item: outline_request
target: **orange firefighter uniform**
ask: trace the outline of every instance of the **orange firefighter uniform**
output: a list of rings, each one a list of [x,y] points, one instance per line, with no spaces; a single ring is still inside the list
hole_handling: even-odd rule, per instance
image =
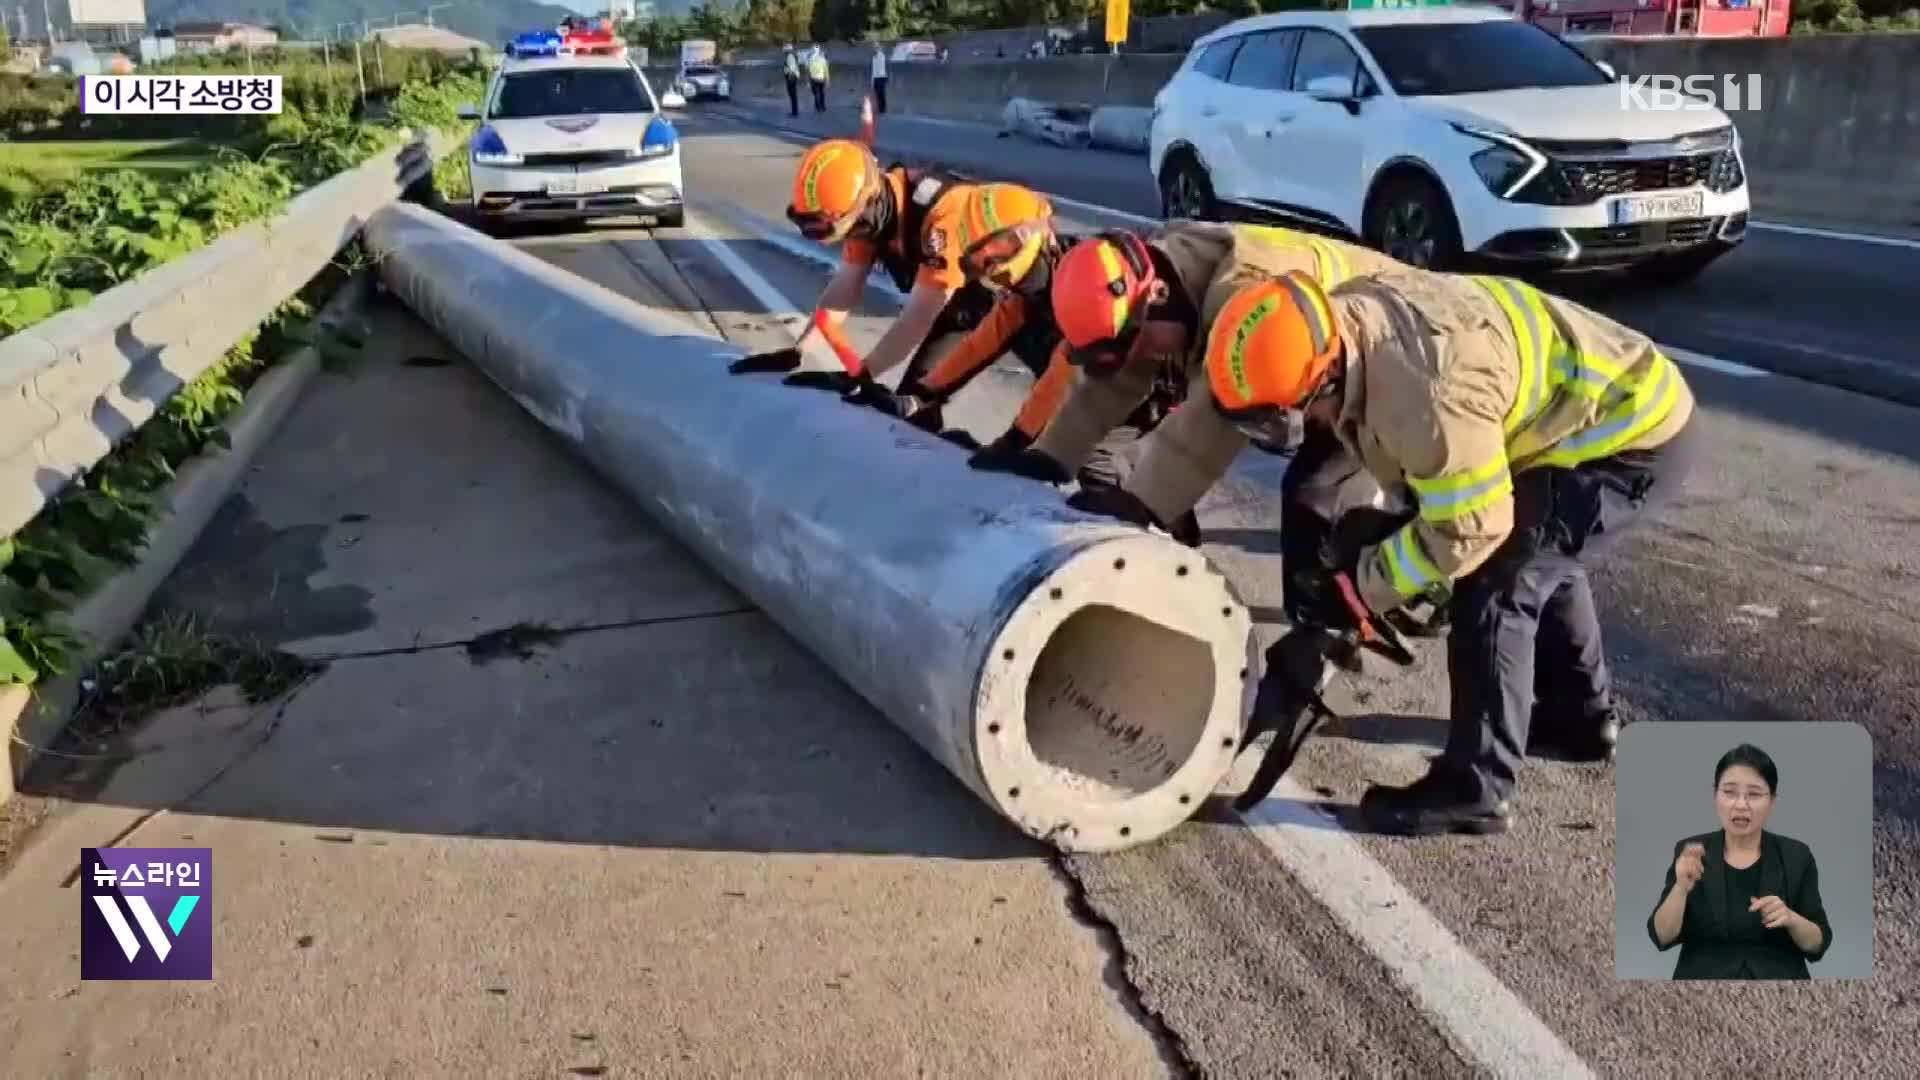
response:
[[[809,149],[797,167],[787,215],[809,238],[841,246],[841,268],[822,295],[809,330],[790,348],[743,358],[732,366],[734,373],[791,371],[800,364],[800,346],[816,331],[823,335],[842,361],[843,373],[803,372],[788,378],[788,383],[854,392],[871,388],[871,377],[908,361],[924,369],[929,345],[945,334],[970,329],[993,303],[990,292],[969,282],[959,262],[964,251],[979,236],[1017,220],[1047,216],[1051,209],[1043,198],[1017,185],[969,183],[947,173],[895,164],[882,170],[869,148],[851,140],[827,140]],[[863,293],[868,272],[878,264],[908,300],[899,317],[865,357],[857,356],[837,330]]]

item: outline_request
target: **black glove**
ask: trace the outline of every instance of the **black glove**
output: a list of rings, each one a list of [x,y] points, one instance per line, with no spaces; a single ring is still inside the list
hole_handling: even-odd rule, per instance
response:
[[[728,370],[731,375],[758,373],[783,373],[792,371],[799,366],[802,358],[798,348],[789,347],[782,349],[748,355],[730,364]]]
[[[856,388],[861,377],[852,375],[842,371],[819,371],[799,371],[782,380],[783,385],[800,388],[825,391],[839,394],[844,397]]]
[[[970,467],[983,471],[1003,472],[1054,485],[1065,485],[1071,478],[1064,468],[1041,452],[1031,449],[1032,439],[1014,428],[995,441],[974,454],[969,460]]]
[[[1066,500],[1070,507],[1089,513],[1109,517],[1142,527],[1165,528],[1142,501],[1122,488],[1103,486],[1082,489]]]
[[[1360,625],[1359,615],[1351,606],[1339,585],[1339,571],[1322,566],[1302,568],[1292,573],[1287,592],[1289,619],[1296,623],[1323,628],[1336,634],[1358,629]]]
[[[982,447],[975,438],[963,429],[953,429],[939,432],[939,437],[968,451],[979,451]]]
[[[909,390],[893,391],[869,377],[863,377],[843,398],[850,403],[868,406],[886,414],[906,421],[914,426],[936,434],[942,427],[939,404]]]

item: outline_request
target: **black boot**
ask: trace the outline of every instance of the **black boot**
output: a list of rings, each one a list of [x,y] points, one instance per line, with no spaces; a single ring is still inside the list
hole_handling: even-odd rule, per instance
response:
[[[1406,787],[1371,786],[1362,797],[1359,810],[1367,824],[1378,831],[1403,835],[1427,836],[1454,832],[1481,835],[1500,834],[1509,830],[1512,818],[1511,805],[1505,800],[1496,800],[1476,790],[1480,786],[1436,760],[1426,775]]]
[[[1576,763],[1610,762],[1614,759],[1619,730],[1617,719],[1611,709],[1591,714],[1539,704],[1532,711],[1528,737],[1527,756],[1541,756]]]

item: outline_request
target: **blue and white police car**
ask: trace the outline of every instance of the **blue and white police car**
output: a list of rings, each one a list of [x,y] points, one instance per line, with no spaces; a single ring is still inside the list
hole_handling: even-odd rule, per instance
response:
[[[650,217],[658,227],[678,227],[684,222],[683,173],[678,133],[662,109],[684,107],[684,97],[671,91],[658,97],[622,45],[603,37],[540,32],[514,39],[488,88],[483,106],[463,106],[460,116],[482,122],[468,146],[473,208],[482,224],[630,216]]]

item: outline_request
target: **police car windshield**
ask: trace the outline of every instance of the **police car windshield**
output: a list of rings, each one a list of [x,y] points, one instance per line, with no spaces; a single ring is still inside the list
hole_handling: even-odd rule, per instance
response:
[[[1607,85],[1612,81],[1579,52],[1535,25],[1514,21],[1360,27],[1353,32],[1375,58],[1396,93],[1405,96],[1433,96],[1502,91],[1525,88],[1551,88]]]
[[[503,81],[493,116],[502,120],[566,115],[644,113],[653,112],[653,106],[637,75],[627,68],[561,68],[510,74]]]

